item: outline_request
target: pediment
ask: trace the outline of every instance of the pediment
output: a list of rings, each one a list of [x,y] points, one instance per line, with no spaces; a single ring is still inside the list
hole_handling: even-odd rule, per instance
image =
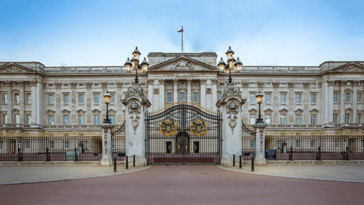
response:
[[[18,74],[34,74],[38,73],[38,72],[24,66],[20,65],[16,63],[10,62],[12,63],[7,63],[0,66],[0,73],[7,74],[13,74],[11,73]]]
[[[152,66],[149,69],[149,71],[168,71],[176,72],[197,71],[218,71],[217,67],[208,64],[188,57],[183,56],[179,56],[179,57],[174,58],[160,63]]]
[[[330,69],[332,70],[327,71],[330,73],[360,73],[364,72],[364,65],[356,62],[351,62],[346,64]]]

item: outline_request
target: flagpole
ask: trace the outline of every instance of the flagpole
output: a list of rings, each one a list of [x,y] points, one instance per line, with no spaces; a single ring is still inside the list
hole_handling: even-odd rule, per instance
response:
[[[182,27],[182,54],[183,52],[183,32],[184,34],[183,25]]]

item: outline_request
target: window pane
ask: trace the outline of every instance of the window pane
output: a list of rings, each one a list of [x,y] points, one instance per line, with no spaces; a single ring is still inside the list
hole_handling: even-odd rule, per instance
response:
[[[84,125],[84,115],[79,115],[79,125]]]
[[[333,114],[333,121],[335,125],[336,125],[338,121],[337,120],[337,114]]]
[[[285,99],[286,95],[285,94],[281,94],[281,104],[285,104],[286,100],[286,97]]]
[[[20,98],[19,94],[15,94],[14,102],[17,104],[20,103]]]
[[[6,103],[8,102],[7,98],[7,94],[3,94],[3,103],[7,104]]]
[[[168,92],[170,93],[167,93],[167,103],[171,103],[172,101],[172,93]]]
[[[338,101],[338,93],[334,93],[333,98],[333,102],[337,103]]]
[[[185,94],[186,93],[182,92],[180,94],[180,102],[183,102],[185,99]]]
[[[316,123],[316,116],[317,115],[313,114],[311,116],[311,125],[315,125]]]
[[[30,125],[31,123],[31,114],[28,114],[27,117],[27,125]]]
[[[316,102],[316,94],[311,94],[311,104],[315,104]]]
[[[53,104],[54,103],[53,100],[53,95],[51,93],[49,96],[49,101],[48,102],[49,104]]]
[[[111,96],[110,103],[113,104],[115,103],[115,94],[111,94]]]
[[[271,95],[270,94],[266,94],[266,98],[264,99],[266,99],[266,103],[271,103]]]
[[[94,102],[95,104],[99,104],[99,94],[95,94],[94,97]]]
[[[64,104],[68,104],[69,102],[69,95],[68,94],[64,94]]]
[[[296,125],[300,125],[301,123],[301,114],[297,114],[296,117]]]
[[[255,148],[255,140],[251,140],[250,143],[250,148],[253,149]]]
[[[296,104],[300,104],[301,102],[301,95],[300,94],[296,94]]]
[[[49,115],[48,118],[48,122],[49,126],[55,125],[54,124],[54,116],[53,115]]]
[[[253,104],[255,103],[255,95],[254,94],[250,94],[250,103]]]
[[[112,125],[113,124],[114,126],[115,123],[115,119],[114,121],[115,117],[114,115],[111,115],[109,117]]]
[[[94,115],[94,123],[95,125],[99,125],[99,115]]]
[[[68,115],[64,115],[64,125],[69,125],[69,116]]]
[[[194,92],[193,97],[193,101],[194,103],[198,103],[199,101],[199,99],[198,92]]]
[[[79,103],[82,104],[84,103],[84,94],[79,94]]]
[[[15,122],[16,124],[20,124],[20,115],[16,114],[18,115],[15,115]]]
[[[283,114],[281,116],[281,125],[285,125],[286,123],[286,116],[287,115]]]
[[[357,123],[361,123],[361,114],[357,114]]]
[[[27,104],[31,104],[31,94],[27,94]]]
[[[271,125],[271,115],[265,115],[265,123],[269,125],[270,123]]]
[[[345,102],[349,102],[350,93],[349,95],[349,93],[345,93]]]
[[[357,102],[359,102],[360,104],[361,100],[361,93],[357,93]]]
[[[69,141],[65,141],[65,149],[69,149]]]
[[[251,125],[255,124],[256,120],[255,119],[255,115],[250,115],[250,123]]]

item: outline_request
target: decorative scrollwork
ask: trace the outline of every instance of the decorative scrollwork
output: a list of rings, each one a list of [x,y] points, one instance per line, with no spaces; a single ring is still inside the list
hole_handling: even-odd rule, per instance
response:
[[[160,130],[161,134],[167,136],[165,137],[170,138],[171,135],[176,135],[177,133],[177,122],[173,120],[170,116],[167,116],[167,117],[164,121],[160,122]]]

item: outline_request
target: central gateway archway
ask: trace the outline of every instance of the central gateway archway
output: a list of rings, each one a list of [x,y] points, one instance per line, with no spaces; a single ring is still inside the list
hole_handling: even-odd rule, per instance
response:
[[[151,113],[147,113],[145,121],[146,125],[146,156],[148,165],[163,164],[169,165],[176,164],[184,164],[188,165],[193,164],[220,164],[222,139],[221,134],[221,119],[220,114],[207,112],[202,110],[196,105],[188,103],[180,103],[182,104],[175,105],[155,114]]]

